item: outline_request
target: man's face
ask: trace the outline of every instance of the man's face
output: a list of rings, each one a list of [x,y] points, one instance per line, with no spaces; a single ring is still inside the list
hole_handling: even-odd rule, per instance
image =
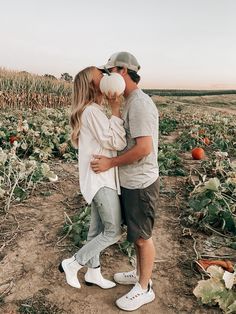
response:
[[[108,69],[110,73],[118,73],[118,71],[117,67],[113,67],[113,68]]]
[[[115,67],[111,68],[109,70],[110,73],[119,73],[124,79],[127,73],[127,69],[126,68],[122,68]]]

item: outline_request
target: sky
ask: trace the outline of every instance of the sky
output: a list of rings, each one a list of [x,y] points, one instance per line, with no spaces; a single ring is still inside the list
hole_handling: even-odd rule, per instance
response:
[[[111,54],[120,51],[127,51],[135,55],[141,67],[139,73],[141,77],[140,88],[223,89],[236,89],[236,0],[67,0],[0,0],[0,67],[15,70],[23,70],[42,75],[48,73],[60,78],[61,73],[67,72],[73,76],[85,67],[92,65],[99,66],[106,63]]]

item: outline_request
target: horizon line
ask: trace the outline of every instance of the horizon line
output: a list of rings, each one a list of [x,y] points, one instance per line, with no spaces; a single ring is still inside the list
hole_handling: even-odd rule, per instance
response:
[[[172,90],[195,91],[200,91],[198,90],[205,91],[236,91],[236,84],[235,87],[227,87],[232,85],[230,84],[224,84],[226,83],[218,84],[212,84],[211,86],[207,87],[172,87],[141,87],[143,86],[141,85],[146,86],[146,83],[142,82],[140,82],[140,88],[146,90]],[[40,74],[32,72],[29,72],[25,70],[14,69],[3,66],[0,66],[0,70],[4,70],[10,72],[17,72],[15,73],[25,72],[33,76],[37,76],[44,77],[46,74],[54,76],[56,80],[61,81],[60,77],[56,77],[54,74],[48,73]],[[66,73],[71,74],[68,72],[63,72]],[[74,78],[73,74],[71,76]]]

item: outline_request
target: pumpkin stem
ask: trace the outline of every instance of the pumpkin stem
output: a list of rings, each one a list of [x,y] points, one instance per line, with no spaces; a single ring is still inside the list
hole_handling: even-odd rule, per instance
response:
[[[104,70],[110,77],[111,74],[107,68],[105,67],[104,66]]]

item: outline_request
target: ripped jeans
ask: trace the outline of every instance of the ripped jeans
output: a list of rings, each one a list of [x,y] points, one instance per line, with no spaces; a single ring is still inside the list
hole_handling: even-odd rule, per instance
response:
[[[120,201],[118,196],[117,191],[107,187],[102,187],[96,194],[92,201],[91,206],[91,218],[89,230],[86,243],[75,255],[76,259],[80,265],[84,265],[91,268],[95,268],[100,265],[100,261],[99,257],[102,250],[115,243],[121,238],[121,212]]]

